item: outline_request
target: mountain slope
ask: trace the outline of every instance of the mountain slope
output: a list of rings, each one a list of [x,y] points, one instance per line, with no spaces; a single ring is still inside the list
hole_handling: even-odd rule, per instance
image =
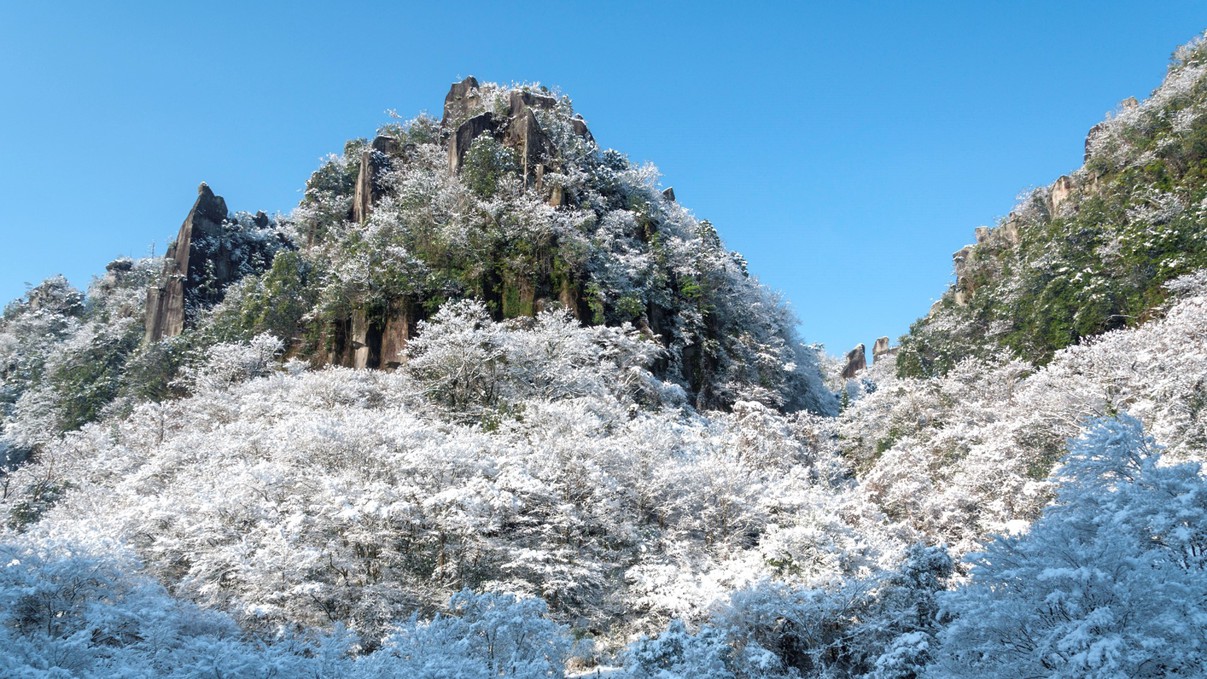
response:
[[[649,364],[654,374],[682,387],[691,404],[701,409],[726,409],[746,400],[788,411],[836,412],[838,402],[820,378],[815,349],[801,345],[786,304],[749,275],[740,256],[726,250],[711,223],[698,220],[674,200],[673,191],[657,189],[655,168],[634,166],[620,153],[599,147],[568,99],[528,86],[507,87],[468,79],[450,88],[442,122],[423,117],[382,127],[373,141],[352,140],[311,176],[301,205],[287,218],[228,211],[225,200],[204,184],[164,260],[116,261],[85,296],[59,280],[48,282],[7,307],[0,324],[0,447],[9,463],[26,458],[47,440],[107,413],[128,412],[138,401],[184,395],[181,369],[202,362],[209,347],[270,333],[285,342],[287,356],[307,359],[311,365],[394,369],[410,359],[410,345],[442,305],[469,298],[482,301],[491,320],[530,323],[542,311],[563,310],[582,324],[635,328],[660,350]],[[498,411],[511,407],[489,393],[476,405]]]
[[[386,125],[373,141],[356,141],[312,175],[305,201],[289,219],[226,214],[225,203],[204,185],[167,260],[116,261],[86,296],[53,279],[10,306],[0,324],[1,440],[15,466],[0,478],[0,673],[16,676],[137,676],[558,677],[611,664],[621,677],[886,677],[1075,676],[1190,676],[1207,659],[1207,481],[1198,462],[1207,459],[1207,273],[1193,247],[1167,252],[1199,237],[1195,172],[1182,168],[1156,213],[1131,202],[1154,187],[1132,131],[1151,128],[1169,163],[1194,156],[1195,118],[1165,128],[1134,111],[1194,110],[1177,92],[1198,93],[1200,41],[1183,51],[1161,91],[1091,136],[1091,159],[1118,161],[1062,180],[959,256],[957,286],[901,349],[845,383],[842,412],[822,383],[813,351],[796,343],[784,307],[753,280],[710,228],[656,188],[654,173],[599,147],[564,97],[466,80],[450,89],[443,119]],[[1091,301],[1099,288],[1137,293],[1145,317],[1107,331],[1117,307],[1047,305],[1062,290]],[[1103,220],[1096,206],[1118,199],[1127,219]],[[1095,277],[1066,276],[1072,266],[1103,266]]]
[[[902,338],[898,366],[904,376],[943,374],[965,356],[987,357],[1004,348],[1021,360],[1043,364],[1058,350],[1109,330],[1139,325],[1157,313],[1166,297],[1163,284],[1207,265],[1207,55],[1207,50],[1200,40],[1177,50],[1163,84],[1143,103],[1128,99],[1112,117],[1094,127],[1086,139],[1086,163],[1077,171],[1029,194],[995,229],[977,229],[977,243],[954,254],[957,281],[929,313]]]
[[[442,122],[424,118],[383,127],[372,143],[354,141],[310,178],[305,199],[293,218],[301,262],[287,264],[304,272],[304,289],[296,290],[278,269],[246,286],[243,308],[229,310],[247,335],[267,330],[306,338],[296,350],[317,362],[360,367],[397,365],[420,323],[448,299],[482,299],[495,320],[530,317],[542,309],[562,308],[585,324],[635,325],[667,350],[654,371],[682,385],[699,408],[725,408],[740,400],[753,400],[788,410],[833,411],[835,402],[817,379],[816,359],[794,337],[794,322],[781,301],[750,278],[739,255],[726,251],[712,225],[696,219],[673,199],[673,192],[656,190],[654,168],[633,166],[617,152],[600,148],[567,99],[530,87],[504,87],[468,79],[450,89]],[[267,322],[253,319],[257,307],[284,308],[293,303],[298,317]],[[314,302],[297,307],[297,296]]]

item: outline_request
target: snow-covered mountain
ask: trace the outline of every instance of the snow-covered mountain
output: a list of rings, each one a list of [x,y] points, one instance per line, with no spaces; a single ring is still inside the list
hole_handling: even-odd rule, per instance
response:
[[[1179,50],[1165,85],[1092,131],[1084,169],[1033,195],[957,257],[957,285],[893,352],[850,379],[794,336],[795,321],[717,236],[657,184],[657,172],[600,147],[568,98],[534,87],[460,81],[448,91],[443,118],[390,123],[321,166],[291,216],[234,213],[204,184],[166,259],[113,262],[85,294],[54,278],[8,306],[0,322],[0,676],[310,676],[529,677],[606,672],[629,677],[785,677],[1196,676],[1207,663],[1207,487],[1198,465],[1207,453],[1207,239],[1200,114],[1207,106],[1207,47],[1199,40]]]

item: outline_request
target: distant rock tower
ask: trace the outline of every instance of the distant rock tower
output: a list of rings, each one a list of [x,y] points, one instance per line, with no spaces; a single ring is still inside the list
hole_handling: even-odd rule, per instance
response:
[[[204,181],[198,188],[198,197],[180,229],[174,243],[168,249],[165,267],[158,284],[148,289],[144,342],[152,342],[181,334],[184,328],[185,308],[185,294],[190,282],[190,272],[204,271],[206,257],[204,252],[191,247],[194,241],[201,238],[218,238],[222,232],[222,225],[228,215],[227,207],[223,198],[214,194]]]
[[[897,351],[889,346],[890,339],[886,336],[877,339],[873,348],[873,358],[876,363],[883,358],[893,354]]]

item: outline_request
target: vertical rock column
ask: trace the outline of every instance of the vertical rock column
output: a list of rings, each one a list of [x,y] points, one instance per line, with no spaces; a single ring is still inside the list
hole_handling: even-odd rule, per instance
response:
[[[362,151],[360,166],[355,188],[353,206],[353,221],[363,224],[368,218],[374,205],[382,196],[381,178],[383,173],[391,167],[391,156],[397,155],[401,150],[401,145],[398,139],[387,136],[377,136],[372,142],[370,146]]]
[[[184,330],[185,292],[197,283],[197,273],[204,270],[206,255],[200,250],[192,247],[193,241],[198,238],[219,236],[228,213],[224,198],[217,196],[203,181],[198,188],[198,197],[180,229],[174,244],[168,250],[164,270],[158,284],[148,290],[144,341],[148,343],[179,335]]]

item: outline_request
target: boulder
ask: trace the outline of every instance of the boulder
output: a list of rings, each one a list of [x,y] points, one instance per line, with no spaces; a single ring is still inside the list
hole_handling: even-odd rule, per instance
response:
[[[977,226],[974,231],[975,237],[975,242],[978,244],[985,242],[989,238],[990,230],[988,226]]]
[[[454,83],[445,97],[441,126],[447,126],[455,119],[461,119],[468,115],[469,111],[480,104],[479,83],[472,75],[458,83]]]
[[[676,198],[675,193],[673,187],[668,187],[661,193],[664,199],[671,202],[675,202]]]
[[[450,173],[456,174],[460,172],[465,155],[476,138],[484,133],[495,134],[501,126],[494,115],[489,112],[472,117],[461,124],[451,136],[448,142],[448,160]]]
[[[168,249],[164,268],[159,281],[148,290],[144,342],[152,342],[179,335],[183,331],[186,289],[196,286],[205,272],[207,256],[201,249],[192,247],[194,241],[203,238],[216,238],[222,234],[222,225],[228,214],[224,198],[217,196],[203,181],[198,188],[198,197],[180,229],[173,245]],[[221,279],[230,274],[219,261],[213,268],[216,276]]]
[[[867,368],[865,352],[865,345],[860,343],[846,355],[846,365],[842,371],[841,376],[846,379],[852,379],[861,371]]]

